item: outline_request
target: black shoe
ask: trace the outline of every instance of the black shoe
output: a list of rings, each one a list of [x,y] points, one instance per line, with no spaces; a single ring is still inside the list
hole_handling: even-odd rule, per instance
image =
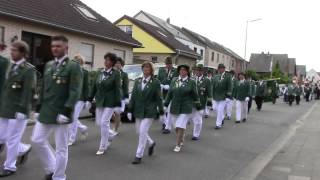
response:
[[[24,154],[18,157],[16,164],[18,165],[22,165],[26,163],[28,159],[28,155],[29,155],[32,149],[31,146]]]
[[[165,134],[170,134],[172,132],[170,130],[166,129],[165,130],[164,129],[162,133]]]
[[[227,116],[226,119],[227,120],[231,120],[231,117]]]
[[[12,175],[15,174],[15,171],[8,170],[4,169],[3,168],[0,172],[0,177],[7,177]]]
[[[156,145],[155,141],[149,148],[148,151],[148,155],[151,156],[154,154],[154,149]]]
[[[135,157],[134,162],[133,160],[132,164],[137,165],[137,164],[141,164],[142,158]]]
[[[221,129],[221,127],[217,126],[213,129],[217,130]]]
[[[206,118],[209,118],[209,116],[207,115],[203,116]]]
[[[201,139],[198,137],[192,137],[193,142],[194,141],[197,141]]]
[[[166,125],[164,124],[162,124],[162,131],[165,130]]]
[[[45,179],[43,180],[53,180],[53,173],[45,175]]]
[[[2,153],[3,152],[5,148],[5,144],[0,144],[0,153]]]
[[[245,118],[241,121],[245,123],[246,122],[246,118]]]
[[[239,121],[235,121],[236,124],[237,122],[237,124],[241,122]]]

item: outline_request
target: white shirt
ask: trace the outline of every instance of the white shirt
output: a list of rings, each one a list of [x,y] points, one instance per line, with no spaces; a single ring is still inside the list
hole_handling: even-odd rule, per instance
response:
[[[19,66],[21,64],[26,61],[25,60],[23,57],[22,59],[16,62],[13,62],[12,66],[14,66],[15,63],[15,67],[11,70],[14,70],[15,71]]]
[[[180,76],[179,77],[179,83],[178,81],[179,88],[182,84],[182,81],[186,81],[188,78],[188,76],[187,76],[183,78]]]
[[[67,53],[66,55],[65,55],[62,57],[58,59],[59,58],[55,57],[55,62],[59,62],[58,63],[57,67],[59,67],[63,61],[64,59],[68,57]]]
[[[113,68],[108,68],[110,69],[105,69],[101,72],[105,72],[110,73],[112,69]],[[106,77],[104,73],[103,74],[103,79]]]
[[[142,82],[142,91],[150,80],[151,78],[151,76],[147,76],[149,77],[143,77]]]

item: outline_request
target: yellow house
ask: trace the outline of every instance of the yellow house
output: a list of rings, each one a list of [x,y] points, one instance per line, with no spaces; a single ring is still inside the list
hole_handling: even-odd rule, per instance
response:
[[[187,46],[175,39],[173,35],[155,26],[146,23],[128,16],[124,16],[118,20],[114,24],[118,27],[125,32],[131,35],[131,36],[142,44],[142,48],[133,48],[133,63],[141,63],[145,61],[151,61],[155,63],[164,63],[165,58],[169,56],[173,58],[175,64],[187,64],[191,66],[195,66],[196,62],[200,55],[196,53]]]

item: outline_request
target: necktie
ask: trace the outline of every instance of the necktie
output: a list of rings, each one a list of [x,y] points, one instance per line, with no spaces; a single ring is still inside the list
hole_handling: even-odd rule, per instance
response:
[[[105,71],[103,73],[105,77],[109,76],[109,72]]]
[[[147,82],[147,80],[144,79],[143,82],[145,85]]]
[[[14,63],[11,67],[11,71],[14,71],[17,65],[17,64]]]

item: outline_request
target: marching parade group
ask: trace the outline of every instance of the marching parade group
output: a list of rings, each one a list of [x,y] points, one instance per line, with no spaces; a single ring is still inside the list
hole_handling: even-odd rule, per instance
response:
[[[88,127],[78,121],[81,111],[95,103],[95,121],[101,131],[100,143],[96,155],[103,155],[107,150],[113,138],[117,135],[119,126],[121,122],[121,115],[127,105],[127,118],[131,120],[135,119],[135,125],[138,136],[138,145],[135,157],[132,164],[140,164],[148,144],[148,156],[153,155],[156,142],[150,137],[149,130],[154,120],[159,119],[163,124],[163,133],[167,134],[174,130],[176,134],[176,143],[173,152],[180,152],[185,142],[186,131],[188,124],[193,123],[193,135],[192,140],[200,140],[203,118],[207,118],[213,109],[216,113],[215,130],[223,128],[225,120],[231,120],[232,110],[235,102],[236,112],[235,123],[246,122],[254,99],[260,112],[267,89],[266,81],[254,81],[243,73],[226,72],[224,64],[219,64],[217,74],[207,70],[201,65],[191,68],[187,65],[180,65],[174,69],[171,57],[166,58],[164,67],[160,68],[158,74],[154,74],[155,70],[152,62],[146,62],[141,65],[143,76],[135,80],[132,91],[129,98],[128,74],[123,71],[124,61],[112,53],[107,53],[104,57],[104,67],[96,73],[93,84],[89,88],[89,72],[83,68],[84,60],[80,54],[71,59],[68,56],[68,39],[62,35],[52,37],[51,49],[54,59],[46,64],[40,84],[40,92],[37,92],[37,69],[26,61],[29,51],[28,45],[22,41],[16,41],[11,44],[10,52],[12,62],[0,55],[0,153],[6,148],[6,159],[0,173],[0,177],[12,176],[17,170],[17,166],[25,163],[32,148],[38,156],[45,171],[45,180],[66,180],[65,172],[68,160],[68,147],[75,143],[78,130],[83,140],[88,134]],[[32,113],[36,121],[31,139],[32,145],[22,143],[21,140]],[[289,84],[287,89],[289,102],[292,102],[293,96],[299,102],[298,96],[303,93],[302,87],[294,84]],[[55,149],[49,144],[48,139],[54,133]],[[277,98],[277,86],[273,97]],[[113,120],[113,128],[111,128],[111,120]],[[5,49],[3,44],[0,50]]]

